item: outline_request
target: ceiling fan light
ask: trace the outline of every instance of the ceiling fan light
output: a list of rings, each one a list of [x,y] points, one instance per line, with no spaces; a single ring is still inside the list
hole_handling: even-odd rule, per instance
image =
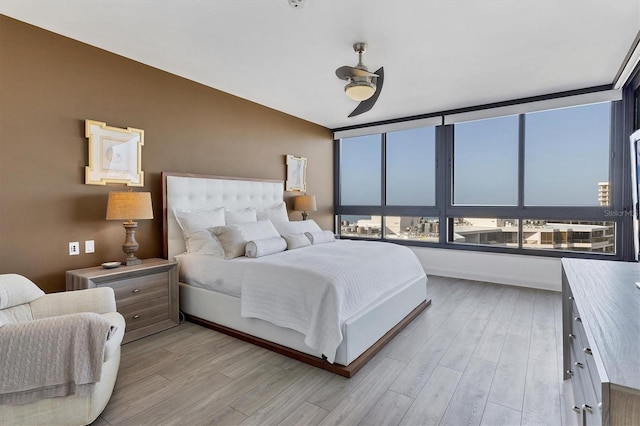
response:
[[[368,99],[373,96],[376,90],[376,85],[371,82],[367,81],[352,81],[344,87],[345,92],[347,96],[353,100],[358,101],[363,101]]]

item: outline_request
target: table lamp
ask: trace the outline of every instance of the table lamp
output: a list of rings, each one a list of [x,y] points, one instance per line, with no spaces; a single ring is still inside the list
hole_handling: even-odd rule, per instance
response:
[[[134,255],[138,251],[139,246],[135,239],[135,231],[137,227],[137,222],[132,221],[135,219],[153,219],[153,214],[151,196],[150,192],[109,192],[108,202],[106,216],[106,220],[127,220],[123,223],[126,233],[126,238],[122,247],[123,251],[126,255],[125,262],[126,266],[140,264],[141,260]]]
[[[294,211],[302,211],[302,220],[307,220],[308,215],[307,211],[317,211],[316,202],[316,197],[312,195],[303,195],[295,197],[294,202]]]

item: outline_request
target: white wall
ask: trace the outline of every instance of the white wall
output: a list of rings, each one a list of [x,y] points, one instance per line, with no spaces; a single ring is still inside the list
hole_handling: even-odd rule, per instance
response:
[[[419,259],[428,275],[434,275],[482,281],[557,291],[561,291],[561,258],[554,258],[509,254],[427,248],[421,247],[410,247]]]

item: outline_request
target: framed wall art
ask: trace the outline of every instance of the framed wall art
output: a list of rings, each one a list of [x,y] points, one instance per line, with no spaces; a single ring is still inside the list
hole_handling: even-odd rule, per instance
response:
[[[286,155],[286,161],[287,171],[285,189],[287,191],[299,191],[306,192],[306,173],[307,159],[303,157],[296,157],[292,155]]]
[[[139,187],[144,186],[144,174],[141,168],[141,149],[144,144],[144,130],[129,127],[125,129],[107,126],[106,123],[90,120],[85,120],[85,135],[88,139],[89,164],[85,169],[85,184],[104,185],[111,183]]]

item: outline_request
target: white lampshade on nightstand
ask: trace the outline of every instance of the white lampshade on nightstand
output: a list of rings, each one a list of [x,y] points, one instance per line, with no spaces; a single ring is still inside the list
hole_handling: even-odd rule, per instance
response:
[[[307,219],[308,215],[307,211],[317,211],[316,201],[316,197],[313,195],[303,195],[295,197],[294,202],[294,211],[302,211],[303,220]]]
[[[126,266],[140,264],[141,262],[135,255],[139,248],[139,246],[135,239],[135,231],[138,223],[133,220],[148,219],[153,219],[153,214],[151,196],[150,192],[130,192],[110,192],[109,195],[106,216],[106,220],[127,220],[123,224],[126,231],[126,238],[122,247],[123,251],[126,255],[125,262]]]

